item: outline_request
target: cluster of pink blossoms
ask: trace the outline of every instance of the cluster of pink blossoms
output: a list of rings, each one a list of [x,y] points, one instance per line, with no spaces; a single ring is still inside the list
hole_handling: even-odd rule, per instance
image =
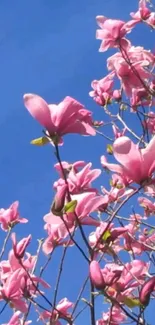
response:
[[[108,75],[100,80],[94,80],[91,85],[94,90],[89,93],[100,106],[106,106],[114,101],[121,101],[126,95],[130,100],[130,104],[133,110],[142,105],[149,106],[153,106],[155,103],[154,95],[155,87],[155,81],[153,72],[155,64],[155,55],[150,51],[139,46],[135,47],[131,43],[125,36],[132,31],[136,24],[143,22],[155,29],[155,13],[150,11],[147,7],[145,0],[141,0],[139,3],[139,10],[135,13],[131,13],[132,20],[126,22],[118,20],[109,19],[103,16],[97,16],[97,22],[100,29],[97,31],[96,38],[102,40],[99,51],[102,52],[106,51],[110,48],[114,48],[119,49],[117,53],[108,58],[107,63],[107,67],[110,72]],[[116,79],[120,81],[120,89],[114,89],[115,81]]]
[[[44,128],[42,137],[32,141],[33,144],[42,145],[49,143],[54,147],[57,161],[54,167],[60,177],[53,183],[54,196],[49,213],[45,214],[43,218],[44,222],[45,238],[41,243],[40,248],[48,261],[36,276],[36,267],[40,253],[33,256],[27,250],[32,239],[31,234],[17,242],[16,233],[12,231],[18,223],[27,223],[27,219],[21,218],[18,209],[18,202],[14,202],[8,209],[0,209],[0,222],[1,228],[7,235],[0,253],[0,303],[4,303],[0,315],[8,305],[14,313],[7,325],[27,325],[32,322],[28,320],[30,308],[33,307],[39,321],[43,324],[60,325],[65,324],[74,325],[77,317],[88,307],[90,311],[91,325],[119,325],[130,322],[141,325],[146,325],[144,310],[154,298],[155,280],[153,269],[155,265],[154,251],[155,243],[155,227],[152,221],[155,215],[155,205],[154,201],[155,193],[155,114],[153,110],[155,103],[155,57],[154,53],[139,46],[133,46],[127,36],[137,24],[143,23],[148,27],[155,30],[155,14],[148,5],[148,1],[140,0],[138,11],[131,14],[131,19],[127,22],[97,15],[97,23],[100,28],[96,34],[96,38],[101,40],[99,51],[104,52],[111,48],[116,49],[116,53],[107,59],[108,75],[99,80],[94,80],[91,85],[93,89],[89,94],[94,99],[96,103],[103,107],[110,120],[108,124],[112,135],[112,139],[97,129],[107,125],[102,121],[93,121],[92,114],[83,104],[68,96],[58,104],[49,104],[42,98],[35,94],[24,94],[24,104],[29,112]],[[59,285],[63,264],[61,264],[56,286],[53,290],[54,294],[53,302],[47,297],[50,286],[43,278],[43,273],[48,265],[52,255],[60,246],[64,248],[63,260],[67,249],[78,249],[88,266],[87,278],[80,290],[77,300],[73,303],[66,297],[57,302]],[[59,145],[63,145],[64,135],[74,133],[87,136],[94,136],[100,134],[112,143],[107,145],[107,151],[111,156],[111,162],[107,162],[106,153],[99,158],[104,171],[112,172],[109,184],[98,189],[92,184],[100,177],[104,181],[102,170],[98,168],[93,169],[92,163],[81,161],[70,163],[61,160]],[[95,305],[99,295],[103,296],[106,303],[110,304],[109,310],[103,312],[101,319],[95,320]],[[130,112],[132,118],[136,118],[140,125],[136,132],[126,122]],[[9,237],[12,245],[7,260],[2,260]],[[83,298],[85,286],[90,281],[90,297]],[[110,109],[114,103],[119,107],[116,114]],[[126,205],[133,196],[134,209]],[[79,302],[86,303],[76,315]],[[119,82],[120,87],[115,88],[115,84]],[[40,289],[40,285],[44,288],[45,293]],[[41,299],[46,305],[42,304]]]

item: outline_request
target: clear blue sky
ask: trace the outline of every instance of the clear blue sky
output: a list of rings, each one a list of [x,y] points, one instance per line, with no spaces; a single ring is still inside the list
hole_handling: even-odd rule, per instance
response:
[[[19,200],[21,215],[29,220],[29,224],[22,226],[18,226],[19,238],[33,232],[34,242],[31,247],[34,254],[36,246],[36,239],[45,236],[42,217],[48,212],[52,198],[52,185],[57,176],[53,168],[55,160],[52,150],[49,146],[42,148],[30,146],[30,140],[41,135],[41,127],[33,120],[24,107],[22,99],[23,94],[29,92],[40,94],[50,103],[60,102],[66,95],[70,95],[85,104],[87,108],[93,111],[95,119],[105,119],[100,109],[87,94],[91,89],[90,84],[93,79],[99,79],[106,74],[106,59],[108,53],[104,54],[98,53],[99,41],[95,40],[96,22],[95,15],[104,15],[111,18],[129,19],[129,12],[137,10],[138,1],[132,0],[128,1],[122,0],[21,0],[12,1],[6,0],[0,0],[0,97],[1,101],[0,114],[0,186],[1,190],[0,201],[0,207],[7,207],[15,200]],[[105,145],[103,138],[81,138],[77,136],[66,136],[64,146],[61,150],[62,159],[73,162],[79,160],[93,161],[94,166],[100,166],[100,156],[104,153]],[[145,39],[146,32],[139,34],[138,27],[133,34],[132,39],[136,45],[144,45],[151,48],[151,42],[149,38]],[[75,273],[75,280],[77,275],[77,268],[82,268],[83,264],[78,265],[73,255],[69,253],[68,261],[69,265],[65,271],[65,275]],[[62,281],[62,291],[59,297],[67,296],[70,300],[75,299],[71,284]],[[56,273],[56,269],[53,265],[47,276],[52,279]],[[80,280],[79,276],[75,285],[77,295]],[[1,316],[2,323],[6,319]],[[74,263],[74,268],[71,272],[70,265],[72,269]],[[100,182],[105,184],[104,179]]]

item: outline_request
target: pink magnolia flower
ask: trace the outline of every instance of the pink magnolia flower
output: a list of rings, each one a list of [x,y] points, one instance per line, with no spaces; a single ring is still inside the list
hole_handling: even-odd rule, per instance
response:
[[[130,46],[130,42],[126,39],[123,37],[132,30],[132,24],[130,27],[130,24],[120,20],[109,19],[103,16],[97,16],[96,18],[98,26],[102,29],[96,31],[96,37],[97,39],[101,39],[102,41],[99,51],[103,52],[109,49],[109,48],[118,47],[121,45],[124,49]]]
[[[140,260],[135,260],[129,263],[126,263],[124,267],[120,277],[116,285],[121,291],[131,287],[133,286],[134,287],[139,285],[139,283],[138,281],[144,280],[145,276],[149,273],[148,272],[150,264]],[[132,282],[132,286],[131,284]]]
[[[78,173],[80,168],[81,168],[87,165],[88,164],[84,161],[77,161],[73,163],[69,163],[65,161],[62,161],[61,164],[66,175],[67,177],[69,173],[72,169],[75,173]],[[58,172],[61,178],[63,177],[63,175],[60,164],[58,163],[57,162],[54,166],[55,168]]]
[[[132,18],[136,20],[137,22],[141,22],[140,21],[148,19],[151,13],[151,11],[147,8],[146,4],[146,0],[140,0],[139,3],[139,10],[135,13],[131,12],[133,13],[130,14]]]
[[[91,225],[98,226],[100,223],[101,222],[97,220],[90,216],[90,214],[94,212],[99,210],[99,207],[103,204],[104,200],[104,197],[100,195],[95,195],[97,194],[93,192],[91,193],[87,192],[89,193],[83,193],[75,195],[72,195],[72,200],[77,200],[77,205],[75,211],[76,214],[81,224],[86,225]],[[76,220],[75,216],[71,213],[69,214],[68,215],[68,220],[70,220],[71,224],[73,221],[76,222]]]
[[[27,305],[25,301],[23,298],[21,287],[21,280],[23,276],[23,273],[25,273],[25,271],[20,269],[18,269],[12,273],[7,279],[4,285],[4,282],[3,285],[0,289],[0,297],[1,301],[3,299],[11,303],[13,307],[20,311],[24,313],[27,312]]]
[[[40,319],[44,321],[47,319],[50,319],[54,325],[61,325],[61,322],[60,324],[59,319],[68,319],[72,316],[71,315],[68,311],[68,309],[73,308],[74,304],[71,302],[66,298],[65,298],[60,301],[59,302],[54,310],[50,312],[46,311],[42,312],[39,318]]]
[[[103,313],[102,319],[98,320],[96,323],[96,325],[108,325],[106,324],[113,325],[120,325],[121,323],[125,324],[123,323],[127,320],[127,316],[125,314],[119,307],[115,306],[114,306],[111,311],[109,311],[105,313]]]
[[[150,298],[152,292],[155,291],[155,276],[145,282],[143,285],[139,294],[139,298],[141,303],[145,306],[147,306],[149,304]]]
[[[112,95],[113,94],[112,90],[114,82],[113,79],[115,74],[113,72],[107,75],[107,76],[100,80],[96,80],[92,81],[91,86],[94,90],[89,92],[90,97],[94,97],[93,98],[96,102],[98,104],[102,106],[106,105],[107,104],[111,101]]]
[[[118,302],[125,303],[127,297],[128,298],[135,298],[137,293],[137,289],[144,281],[147,274],[148,276],[149,263],[144,262],[139,260],[135,260],[133,261],[125,264],[121,274],[117,282],[115,282],[112,286],[108,288],[107,293],[111,296],[115,298]]]
[[[104,290],[106,286],[110,286],[114,284],[120,278],[123,268],[122,266],[119,266],[115,264],[108,264],[103,268],[105,269],[101,269],[98,262],[96,261],[92,261],[90,264],[90,277],[92,282],[98,290]]]
[[[147,114],[148,116],[148,117],[145,122],[144,125],[144,127],[151,133],[149,134],[153,134],[154,136],[155,132],[155,113],[152,111],[151,111]]]
[[[143,209],[144,207],[145,217],[147,217],[151,215],[155,215],[155,203],[154,203],[148,199],[144,197],[140,197],[139,196],[138,201],[141,207],[142,205]]]
[[[59,317],[64,316],[62,315],[66,315],[67,317],[68,313],[68,309],[70,308],[73,308],[74,306],[75,305],[66,298],[63,298],[63,299],[58,302],[60,303],[58,303],[56,308],[59,312]]]
[[[16,313],[15,311],[13,315],[7,324],[6,323],[1,325],[21,325],[21,317],[20,319],[21,312],[20,311],[16,311]],[[30,324],[31,323],[33,322],[29,320],[30,321],[26,321],[25,324],[26,325]]]
[[[28,221],[27,219],[23,218],[20,217],[18,209],[19,203],[20,202],[16,201],[7,209],[0,208],[0,219],[1,227],[4,231],[8,231],[9,228],[14,226],[18,223],[27,223]]]
[[[149,17],[146,21],[147,24],[154,29],[155,27],[155,12],[151,12],[150,16]]]
[[[155,243],[155,231],[151,230],[147,228],[144,228],[137,237],[139,238],[134,238],[132,245],[133,249],[133,251],[135,251],[135,247],[137,247],[137,256],[138,254],[140,255],[141,253],[146,251],[151,252],[154,247]],[[138,250],[139,248],[139,252]]]
[[[125,135],[126,129],[125,127],[122,131],[114,124],[113,123],[112,128],[115,138],[116,139],[120,137]]]
[[[139,225],[141,224],[142,220],[142,216],[138,214],[135,214],[130,216],[130,221],[126,226],[125,224],[125,228],[127,231],[122,236],[124,239],[124,245],[123,243],[124,250],[133,252],[134,254],[139,255],[143,252],[142,246],[137,242],[136,238],[136,234],[139,229]]]
[[[20,288],[22,292],[24,298],[35,297],[38,293],[36,289],[40,283],[44,288],[50,288],[50,285],[45,281],[43,279],[36,276],[32,274],[31,275],[31,280],[29,277],[27,273],[26,272],[22,275],[24,276],[21,278]]]
[[[54,216],[51,219],[51,214],[46,214],[48,215],[44,216],[44,221],[46,221],[47,222],[45,226],[44,227],[47,231],[48,232],[48,236],[45,240],[42,247],[44,253],[48,255],[49,254],[52,252],[55,247],[59,246],[72,245],[72,243],[69,239],[65,239],[67,238],[69,234],[67,229],[62,219],[58,217]],[[72,229],[69,228],[70,232],[72,232]]]
[[[113,223],[111,223],[107,230],[108,223],[106,222],[101,222],[94,232],[90,233],[89,238],[89,243],[92,248],[96,247],[96,250],[98,250],[102,252],[106,252],[107,254],[111,254],[112,250],[116,252],[120,251],[121,249],[119,241],[121,237],[127,230],[123,227],[117,227],[115,228]],[[110,248],[109,246],[110,244]]]
[[[124,249],[133,253],[137,255],[141,255],[142,253],[147,251],[150,252],[151,252],[155,244],[155,231],[146,228],[142,229],[141,230],[140,226],[144,218],[137,214],[133,215],[135,216],[130,216],[135,218],[135,222],[134,223],[134,219],[127,225],[125,227],[127,230],[128,231],[121,236],[124,237]]]
[[[139,63],[141,67],[149,67],[154,68],[155,57],[153,53],[149,50],[147,50],[140,46],[134,47],[136,46],[131,46],[126,54],[127,57],[131,64],[138,63]],[[120,52],[118,52],[116,53],[107,59],[107,67],[110,71],[114,72],[116,63],[123,59],[122,53]]]
[[[117,89],[116,88],[113,92],[112,96],[115,101],[119,102],[120,101],[122,97],[121,90]]]
[[[67,172],[67,180],[69,191],[72,194],[77,194],[83,192],[89,192],[87,191],[93,192],[97,192],[97,190],[93,188],[92,188],[91,184],[94,180],[100,176],[101,172],[101,170],[99,169],[91,169],[92,165],[92,163],[87,163],[89,164],[85,164],[83,168],[80,170],[77,169],[75,170],[74,166],[70,168]],[[65,182],[62,178],[60,179],[54,183],[54,188],[57,189],[58,192],[60,188],[65,186]]]
[[[152,73],[148,71],[144,68],[145,62],[143,65],[139,62],[136,62],[132,64],[132,68],[123,58],[116,62],[115,63],[115,70],[118,78],[120,79],[121,83],[122,86],[127,96],[131,97],[133,88],[140,88],[142,84],[142,81],[140,80],[144,80],[150,78],[152,75]],[[136,74],[135,75],[135,70],[137,71],[137,74]],[[138,74],[140,77],[137,76],[137,75]]]
[[[127,62],[124,58],[121,53],[117,53],[112,56],[108,58],[107,63],[108,70],[112,70],[112,72],[115,72],[117,76],[121,83],[121,85],[124,91],[128,97],[131,97],[133,93],[133,89],[141,89],[144,84],[148,84],[149,81],[153,79],[153,74],[150,68],[154,67],[155,58],[153,54],[151,51],[147,51],[142,47],[137,47],[131,46],[128,50],[125,56],[127,56]]]
[[[8,256],[8,260],[4,260],[0,262],[0,279],[2,283],[8,278],[10,274],[18,269],[20,269],[22,268],[21,264],[17,258],[18,257],[15,257],[13,249],[11,251],[10,249]],[[36,256],[32,256],[31,254],[27,253],[25,253],[25,258],[24,256],[21,260],[22,264],[27,271],[31,271],[33,268],[35,264],[36,260]]]
[[[145,194],[149,196],[154,198],[155,196],[155,179],[151,179],[153,180],[150,180],[150,182],[144,186],[144,190]]]
[[[89,268],[90,278],[94,286],[99,290],[104,290],[106,286],[104,279],[104,276],[103,278],[102,273],[98,262],[96,261],[92,261],[90,264],[90,270]]]
[[[138,146],[133,143],[128,137],[124,136],[117,139],[116,139],[113,145],[113,153],[115,158],[121,165],[107,163],[104,159],[105,158],[101,156],[102,166],[114,172],[119,174],[132,182],[140,183],[140,184],[144,181],[149,179],[152,175],[152,174],[155,170],[155,162],[153,153],[155,150],[155,137],[153,137],[147,146],[143,149],[139,149]]]
[[[150,107],[154,105],[155,103],[154,97],[153,99],[148,93],[148,91],[144,88],[136,88],[132,90],[132,95],[130,99],[131,107],[132,105],[133,110],[136,110],[138,106],[148,106]],[[145,122],[144,126],[145,128],[148,127],[148,130],[152,123],[153,125],[154,123],[153,118],[152,119],[150,113],[147,114],[150,115],[150,119],[148,119]],[[153,122],[149,124],[148,121],[149,120],[149,122]],[[153,121],[150,121],[151,120]]]
[[[23,257],[25,253],[25,251],[30,242],[32,237],[31,236],[30,234],[28,237],[24,238],[20,241],[17,244],[16,238],[16,234],[14,233],[12,233],[11,238],[12,238],[13,246],[13,250],[16,258],[18,259],[23,258]]]
[[[94,180],[100,176],[101,172],[101,170],[99,169],[91,169],[92,165],[92,163],[89,163],[82,169],[77,173],[76,174],[72,168],[70,172],[68,175],[68,176],[67,180],[69,185],[69,189],[70,193],[74,194],[79,193],[83,191],[87,191],[92,190],[91,185],[91,184]]]
[[[67,224],[67,225],[72,232],[74,230],[74,226],[78,224],[77,220],[77,218],[81,225],[91,225],[98,226],[101,222],[90,216],[91,213],[97,211],[104,201],[104,197],[102,196],[96,195],[96,193],[94,192],[85,192],[80,194],[72,195],[71,196],[72,201],[77,201],[77,204],[75,208],[75,212],[71,212],[65,213],[63,214],[63,218]],[[50,223],[48,224],[53,224],[54,216],[55,215],[51,212],[44,217],[45,222]]]
[[[101,190],[104,195],[104,203],[100,206],[99,210],[102,212],[112,203],[120,202],[123,197],[130,194],[133,190],[131,189],[126,189],[125,184],[126,184],[120,175],[114,174],[113,174],[110,182],[111,188],[109,192],[105,187],[101,186]]]
[[[85,109],[83,105],[74,99],[70,97],[66,97],[61,103],[57,105],[53,104],[49,105],[47,103],[44,99],[37,95],[33,94],[24,94],[24,103],[26,107],[32,116],[48,131],[48,135],[54,139],[57,135],[60,140],[62,136],[68,133],[76,133],[84,135],[95,135],[96,133],[93,127],[92,128],[92,123],[91,112]]]
[[[26,271],[30,272],[33,270],[36,260],[36,256],[32,256],[30,253],[26,252],[24,256],[19,260],[18,254],[17,256],[15,256],[16,250],[12,249],[11,249],[8,254],[8,260],[2,260],[0,263],[0,279],[1,283],[5,283],[12,273],[19,269],[23,270],[23,267],[24,267]],[[20,244],[22,241],[16,245]],[[18,248],[20,249],[20,245]],[[22,264],[23,266],[22,268]]]

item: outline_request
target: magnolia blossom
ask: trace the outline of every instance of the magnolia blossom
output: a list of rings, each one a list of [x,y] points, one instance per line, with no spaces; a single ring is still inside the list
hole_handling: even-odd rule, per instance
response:
[[[7,323],[1,325],[21,325],[22,319],[20,316],[22,316],[21,312],[20,311],[16,311],[11,318]],[[25,325],[28,325],[33,322],[29,320],[30,321],[27,321],[26,320]]]
[[[70,170],[69,168],[66,172],[66,168],[63,167],[66,174],[67,178],[68,188],[70,193],[73,194],[78,194],[82,192],[88,192],[88,191],[92,192],[96,192],[96,189],[92,188],[92,184],[91,184],[94,180],[100,176],[101,172],[101,170],[99,169],[91,169],[92,165],[92,163],[87,163],[89,164],[85,164],[83,168],[80,170],[76,168],[75,170],[74,166],[70,165]],[[61,178],[58,181],[54,182],[54,188],[58,190],[56,191],[59,191],[61,187],[65,187],[65,180]],[[63,176],[61,172],[62,178]],[[58,195],[59,197],[61,196],[59,195]],[[62,165],[63,166],[63,162]]]
[[[47,222],[44,227],[48,234],[48,236],[45,240],[42,246],[43,252],[47,255],[51,253],[54,249],[55,247],[60,246],[70,246],[72,245],[72,241],[68,239],[67,238],[69,234],[67,229],[62,219],[53,215],[52,222],[53,223],[49,223]],[[49,221],[48,217],[50,216],[48,215],[47,214],[44,218],[45,221]],[[73,229],[69,227],[69,230],[72,234]]]
[[[65,172],[65,173],[67,177],[69,173],[72,169],[75,173],[78,173],[80,168],[82,168],[88,164],[84,161],[77,161],[73,163],[69,163],[65,161],[61,161],[61,167],[59,163],[56,163],[54,166],[54,167],[57,171],[62,179],[63,175],[62,170],[62,167],[64,172]]]
[[[119,241],[120,237],[127,231],[125,228],[126,227],[114,227],[114,225],[112,222],[108,228],[108,222],[101,222],[94,232],[90,233],[89,238],[89,243],[92,248],[96,247],[96,250],[103,251],[101,252],[105,252],[110,255],[113,250],[116,252],[120,251],[121,249],[121,247]]]
[[[9,228],[14,226],[18,223],[27,223],[28,221],[27,219],[23,218],[21,218],[18,210],[19,204],[18,200],[17,202],[16,200],[15,202],[11,204],[11,206],[7,209],[0,208],[0,221],[1,227],[4,231],[8,231]]]
[[[103,319],[99,319],[96,323],[96,325],[120,325],[121,323],[124,324],[125,320],[126,322],[127,317],[123,311],[117,306],[114,306],[111,310],[105,313],[105,312],[103,313],[102,318]],[[110,320],[110,324],[109,322]]]
[[[70,319],[71,317],[71,315],[68,310],[69,309],[74,307],[74,304],[67,299],[68,298],[63,298],[56,306],[55,310],[50,312],[46,311],[44,311],[40,314],[39,319],[44,321],[48,319],[50,319],[50,323],[51,322],[56,325],[61,325],[61,321],[60,323],[59,319]]]
[[[23,300],[23,297],[21,289],[21,283],[23,276],[24,271],[22,269],[18,269],[12,273],[7,279],[6,281],[0,289],[0,300],[5,300],[9,302],[13,305],[13,307],[20,311],[24,313],[27,312],[28,308],[28,306],[25,300]]]
[[[155,103],[155,99],[153,98],[152,97],[144,87],[140,88],[133,88],[132,91],[132,95],[130,99],[130,102],[133,110],[136,110],[138,106],[144,105],[142,106],[150,106],[150,107],[154,105]],[[149,132],[152,127],[154,123],[152,115],[152,121],[151,121],[151,116],[149,112],[148,115],[150,116],[150,120],[149,118],[145,121],[144,125],[145,129],[147,127]],[[151,85],[150,83],[149,89],[151,90]]]
[[[150,133],[154,135],[155,133],[155,113],[152,111],[151,111],[147,114],[148,116],[148,117],[145,122],[144,125],[144,126]]]
[[[134,89],[138,89],[138,90],[142,89],[142,86],[146,88],[146,84],[147,86],[150,80],[151,83],[153,76],[152,70],[151,69],[149,69],[154,67],[155,58],[153,54],[151,51],[147,51],[142,47],[137,47],[131,46],[128,50],[126,54],[119,53],[119,52],[115,54],[108,58],[107,63],[107,67],[109,71],[115,72],[116,76],[117,76],[121,83],[121,85],[126,95],[129,97],[133,96],[133,91]],[[134,103],[135,99],[132,99],[134,105]],[[145,96],[147,100],[146,92]],[[147,94],[148,96],[148,91]]]
[[[113,92],[112,90],[114,82],[113,79],[115,75],[115,73],[111,73],[107,75],[107,76],[100,80],[96,80],[92,81],[91,86],[94,90],[89,92],[90,97],[94,97],[93,98],[96,102],[98,104],[102,106],[103,106],[109,103],[112,98],[113,94]]]
[[[140,21],[147,20],[149,17],[151,13],[151,12],[149,8],[147,8],[146,4],[146,0],[140,0],[139,3],[139,10],[135,13],[131,12],[133,13],[130,14],[132,18],[138,22]]]
[[[113,123],[112,128],[115,138],[116,139],[120,137],[125,135],[126,129],[127,128],[123,128],[123,130],[121,130],[114,124]]]
[[[24,103],[26,107],[32,116],[48,131],[48,135],[54,139],[57,135],[60,139],[64,135],[68,133],[76,133],[84,135],[95,135],[96,133],[92,125],[93,125],[91,116],[91,112],[85,109],[83,105],[74,99],[70,97],[66,97],[59,105],[51,104],[49,105],[44,99],[37,95],[33,94],[24,94]]]
[[[124,37],[126,34],[130,32],[133,27],[134,24],[126,23],[123,21],[119,20],[109,19],[103,16],[98,16],[96,17],[98,26],[102,29],[96,31],[96,37],[97,39],[101,39],[102,41],[99,51],[102,52],[106,51],[110,48],[116,47],[123,46],[123,48],[126,48],[130,46],[130,42],[125,38]]]
[[[149,27],[152,27],[154,30],[155,26],[155,12],[151,12],[150,15],[146,21],[147,24],[151,26]]]
[[[101,222],[97,220],[91,216],[89,215],[93,212],[98,211],[100,206],[104,203],[104,197],[100,195],[100,196],[93,192],[91,193],[84,192],[84,193],[73,195],[71,197],[72,201],[78,202],[77,203],[77,204],[74,212],[71,212],[63,213],[63,219],[67,225],[70,229],[74,229],[74,225],[78,225],[78,222],[83,225],[91,225],[98,226]],[[46,223],[53,224],[54,220],[55,220],[54,216],[55,215],[51,212],[44,216],[44,220]]]
[[[137,289],[140,285],[144,283],[145,278],[148,273],[149,265],[150,264],[139,260],[135,260],[133,261],[125,264],[123,269],[119,278],[112,286],[108,288],[107,292],[109,296],[111,296],[116,299],[117,299],[118,302],[125,303],[127,299],[131,298],[131,299],[135,298],[136,292],[137,294]]]
[[[155,203],[154,203],[148,199],[144,197],[140,197],[139,196],[138,201],[141,207],[142,206],[144,209],[145,217],[147,217],[151,215],[155,215]]]
[[[96,261],[92,261],[90,264],[90,277],[92,282],[98,290],[104,290],[106,286],[110,286],[114,284],[120,278],[123,268],[122,266],[118,266],[114,264],[112,264],[106,265],[104,269],[101,269],[98,262]]]
[[[25,253],[25,251],[31,240],[32,236],[30,234],[28,237],[24,238],[20,241],[17,244],[16,235],[15,233],[12,233],[11,238],[12,238],[13,248],[14,254],[17,259],[23,258],[23,257]]]
[[[147,146],[143,149],[139,149],[137,145],[132,142],[128,137],[124,136],[115,140],[113,147],[113,154],[115,158],[121,165],[107,163],[103,155],[101,158],[101,162],[103,167],[105,167],[111,171],[119,174],[129,182],[135,182],[140,184],[144,181],[149,179],[152,175],[155,170],[155,158],[154,154],[155,150],[155,137],[153,137]]]
[[[149,67],[153,68],[154,67],[155,57],[153,53],[149,50],[144,49],[144,47],[140,46],[131,46],[126,54],[127,57],[129,61],[132,65],[137,62],[142,67]],[[123,59],[122,53],[120,52],[118,52],[108,58],[107,61],[107,66],[108,70],[112,70],[114,72],[113,70],[115,70],[115,64],[121,60]],[[142,84],[141,85],[142,87]]]
[[[139,295],[140,302],[145,306],[147,306],[148,305],[150,300],[150,296],[153,291],[155,291],[155,276],[145,282],[142,287]]]

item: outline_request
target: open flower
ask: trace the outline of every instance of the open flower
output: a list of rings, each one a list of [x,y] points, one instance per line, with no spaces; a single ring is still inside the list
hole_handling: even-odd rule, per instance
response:
[[[91,84],[91,86],[93,89],[93,90],[89,92],[90,97],[94,97],[93,98],[99,105],[103,106],[110,102],[112,97],[113,92],[112,91],[113,86],[114,82],[113,80],[115,73],[112,72],[105,77],[99,80],[93,80]]]
[[[133,13],[130,14],[132,18],[138,22],[148,19],[151,13],[150,9],[147,8],[146,4],[146,0],[140,0],[139,3],[139,8],[137,12],[135,13],[131,12]]]
[[[133,27],[135,23],[136,22],[129,21],[131,22],[125,23],[124,21],[112,19],[109,19],[103,16],[98,16],[96,17],[98,26],[102,29],[96,31],[96,37],[97,39],[101,39],[102,41],[99,51],[102,52],[106,51],[110,48],[119,47],[120,45],[124,48],[126,48],[130,46],[130,42],[125,38],[124,37],[126,34],[130,32]]]
[[[52,138],[58,137],[62,143],[61,137],[66,134],[71,133],[75,133],[85,135],[95,135],[96,133],[92,125],[92,121],[91,117],[92,113],[86,109],[85,109],[83,105],[74,99],[70,97],[65,97],[64,100],[57,105],[53,104],[48,104],[44,99],[37,95],[33,94],[24,94],[24,103],[30,114],[48,131],[48,135]]]
[[[23,218],[20,217],[18,209],[19,203],[18,201],[14,201],[16,202],[12,203],[10,207],[6,209],[1,208],[0,211],[0,221],[1,227],[4,231],[8,231],[9,228],[14,226],[18,223],[27,223],[28,221],[27,219]]]
[[[134,144],[128,137],[124,136],[117,139],[116,140],[113,145],[113,153],[115,158],[121,165],[107,163],[104,158],[104,156],[101,157],[101,162],[103,166],[112,171],[122,175],[122,177],[127,179],[131,182],[135,182],[140,184],[149,178],[155,170],[155,137],[153,137],[147,146],[143,149],[139,149],[138,145]]]

